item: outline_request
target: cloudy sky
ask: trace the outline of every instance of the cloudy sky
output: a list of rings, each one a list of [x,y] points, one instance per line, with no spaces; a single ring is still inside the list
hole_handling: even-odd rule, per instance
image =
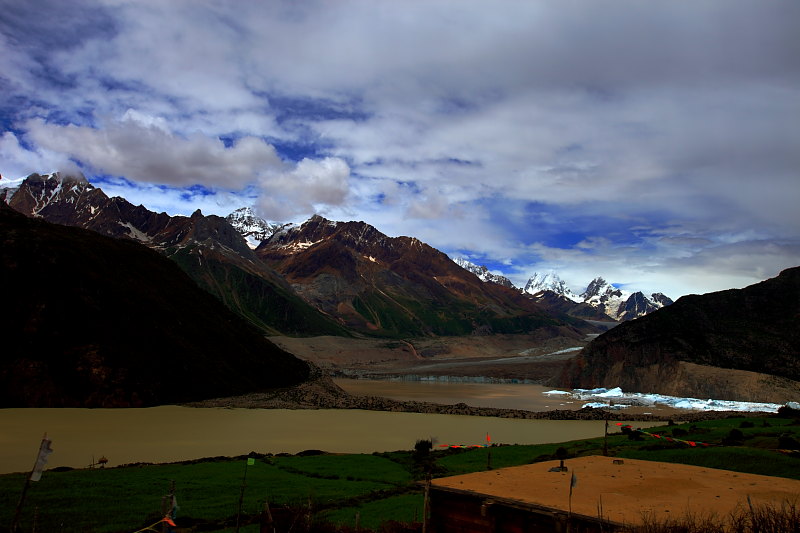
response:
[[[335,220],[364,220],[390,236],[413,235],[453,256],[466,256],[522,285],[532,273],[554,269],[578,292],[598,274],[631,290],[663,291],[671,297],[749,285],[800,263],[800,3],[795,0],[650,0],[471,1],[467,0],[260,1],[152,0],[0,0],[0,172],[6,181],[37,172],[79,170],[104,191],[170,214],[188,214],[195,210],[223,215],[246,204],[271,221],[302,221],[315,212]]]

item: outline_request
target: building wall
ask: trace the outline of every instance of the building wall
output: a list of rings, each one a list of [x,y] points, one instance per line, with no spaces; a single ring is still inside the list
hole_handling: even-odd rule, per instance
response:
[[[430,510],[429,529],[430,533],[565,533],[569,515],[561,511],[527,506],[513,502],[496,500],[481,494],[465,492],[454,492],[432,488],[430,495]],[[594,533],[614,531],[608,523],[602,525],[596,520],[578,516],[572,516],[570,533]]]

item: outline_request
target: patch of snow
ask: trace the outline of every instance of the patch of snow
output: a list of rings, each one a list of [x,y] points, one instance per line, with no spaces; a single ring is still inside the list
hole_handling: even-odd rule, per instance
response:
[[[249,248],[254,250],[258,247],[261,242],[261,240],[255,238],[251,235],[247,235],[246,237],[245,235],[245,240]]]
[[[285,246],[284,248],[291,250],[292,252],[296,252],[305,250],[321,242],[321,240],[317,240],[319,241],[307,242],[309,241],[292,243]]]
[[[128,233],[131,238],[144,242],[148,242],[152,240],[152,237],[148,235],[132,225],[130,222],[124,223],[119,222],[119,225],[128,228]]]

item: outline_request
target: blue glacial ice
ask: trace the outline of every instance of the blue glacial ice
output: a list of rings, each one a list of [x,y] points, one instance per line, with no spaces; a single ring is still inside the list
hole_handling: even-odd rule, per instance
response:
[[[632,406],[662,406],[697,411],[726,411],[749,412],[776,412],[783,405],[772,403],[746,402],[724,400],[687,398],[645,393],[627,393],[617,386],[616,388],[576,389],[569,391],[553,390],[542,393],[548,396],[558,396],[565,399],[573,399],[586,402],[581,407],[622,409]]]

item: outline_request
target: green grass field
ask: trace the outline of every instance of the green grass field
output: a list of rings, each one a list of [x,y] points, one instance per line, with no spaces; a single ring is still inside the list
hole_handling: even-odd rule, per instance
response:
[[[234,531],[246,462],[242,457],[174,464],[130,466],[107,469],[46,471],[40,481],[31,484],[21,522],[21,531],[31,531],[35,514],[37,531],[60,532],[132,533],[160,519],[162,499],[174,484],[178,507],[177,517],[178,531]],[[328,522],[354,528],[357,515],[361,529],[377,529],[383,521],[410,522],[421,518],[423,501],[418,481],[423,474],[409,444],[409,450],[377,454],[289,456],[261,456],[248,468],[242,508],[242,532],[258,532],[256,522],[267,501],[274,515],[293,520],[310,515],[316,523]],[[711,443],[714,447],[694,447],[638,434],[640,440],[631,439],[612,425],[607,443],[610,456],[682,463],[767,475],[800,479],[800,457],[776,451],[800,448],[800,420],[769,418],[734,418],[647,429],[649,433],[681,439]],[[554,459],[559,446],[565,448],[569,457],[602,454],[603,438],[556,444],[500,446],[471,449],[433,449],[434,475],[440,477]],[[0,475],[0,531],[9,526],[26,478],[20,474]]]

